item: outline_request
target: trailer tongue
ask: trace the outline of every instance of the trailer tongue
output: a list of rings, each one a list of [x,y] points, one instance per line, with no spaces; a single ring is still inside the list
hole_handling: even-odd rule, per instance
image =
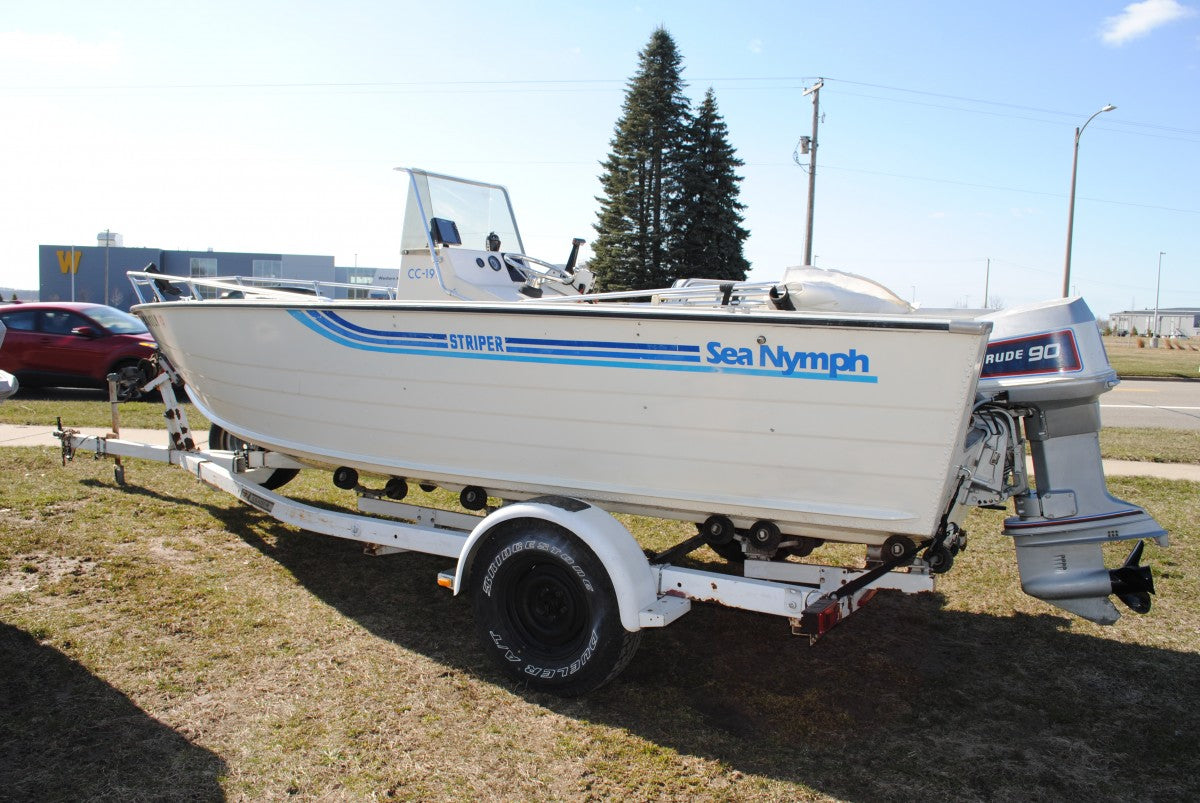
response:
[[[88,437],[58,423],[64,466],[81,450],[116,459],[115,477],[124,483],[123,456],[174,464],[210,486],[223,491],[278,521],[312,532],[360,542],[366,555],[379,556],[414,551],[454,559],[454,567],[438,574],[437,583],[456,592],[469,589],[474,600],[481,641],[510,675],[533,686],[566,696],[586,693],[613,678],[632,657],[642,629],[664,627],[688,612],[695,600],[788,618],[794,632],[814,640],[860,608],[881,588],[910,593],[934,590],[933,574],[928,565],[908,553],[865,569],[748,559],[741,576],[677,566],[672,562],[702,545],[728,538],[728,533],[699,534],[661,555],[648,557],[621,523],[606,511],[578,499],[544,496],[481,509],[477,515],[401,502],[408,486],[391,482],[376,490],[363,486],[355,472],[335,472],[335,483],[358,492],[357,512],[331,510],[296,501],[259,484],[274,471],[293,471],[302,465],[285,456],[244,445],[233,451],[195,447],[184,411],[177,404],[166,371],[144,388],[163,392],[170,446],[155,446],[122,439],[115,408],[112,433]]]

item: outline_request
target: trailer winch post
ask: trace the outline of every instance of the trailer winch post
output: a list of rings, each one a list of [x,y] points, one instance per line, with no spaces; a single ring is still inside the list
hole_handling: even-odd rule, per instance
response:
[[[109,438],[120,439],[120,424],[119,403],[117,395],[118,377],[117,373],[109,373],[106,378],[107,380],[111,413],[111,432]],[[125,485],[124,468],[120,455],[114,455],[114,479],[118,485]]]

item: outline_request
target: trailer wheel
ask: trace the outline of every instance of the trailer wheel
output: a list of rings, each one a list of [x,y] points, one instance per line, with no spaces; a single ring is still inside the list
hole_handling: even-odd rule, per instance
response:
[[[485,650],[509,676],[533,688],[565,696],[583,695],[611,681],[632,658],[642,633],[626,631],[621,623],[615,593],[604,565],[586,545],[568,531],[550,523],[539,521],[507,529],[495,535],[482,547],[473,564],[471,587],[477,630]]]
[[[260,468],[243,472],[240,476],[268,490],[273,490],[281,487],[296,477],[299,473],[299,469],[280,469]],[[208,444],[210,449],[229,451],[237,451],[242,449],[259,450],[261,449],[233,435],[214,423],[209,430]]]

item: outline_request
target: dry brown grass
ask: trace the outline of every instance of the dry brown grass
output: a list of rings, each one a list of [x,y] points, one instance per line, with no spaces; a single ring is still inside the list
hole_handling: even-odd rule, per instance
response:
[[[116,488],[107,463],[82,460],[63,470],[53,449],[0,451],[5,488],[0,507],[0,650],[6,706],[0,716],[0,796],[16,799],[294,799],[1025,800],[1183,800],[1200,798],[1200,711],[1193,701],[1200,672],[1200,606],[1194,589],[1200,563],[1195,484],[1113,480],[1114,493],[1148,506],[1173,533],[1172,549],[1147,548],[1159,591],[1155,610],[1101,629],[1019,593],[1011,544],[999,534],[1001,513],[984,512],[971,518],[972,543],[933,596],[882,595],[811,649],[773,618],[701,606],[667,629],[649,632],[631,666],[615,683],[584,699],[566,701],[514,688],[495,672],[473,641],[469,605],[434,585],[447,561],[419,554],[365,558],[354,544],[294,531],[173,469],[127,460],[130,487]],[[687,529],[630,520],[649,546],[660,549]],[[348,500],[307,471],[297,481],[300,495],[313,500]]]
[[[1200,380],[1200,350],[1189,340],[1174,342],[1166,338],[1160,339],[1160,348],[1151,348],[1148,341],[1139,337],[1104,337],[1103,341],[1111,364],[1121,377],[1167,377]]]

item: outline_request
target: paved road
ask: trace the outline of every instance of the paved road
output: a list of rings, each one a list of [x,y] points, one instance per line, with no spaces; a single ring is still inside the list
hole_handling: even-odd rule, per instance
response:
[[[1108,427],[1144,427],[1182,429],[1200,432],[1200,382],[1131,380],[1123,380],[1117,388],[1100,397],[1102,425]]]

